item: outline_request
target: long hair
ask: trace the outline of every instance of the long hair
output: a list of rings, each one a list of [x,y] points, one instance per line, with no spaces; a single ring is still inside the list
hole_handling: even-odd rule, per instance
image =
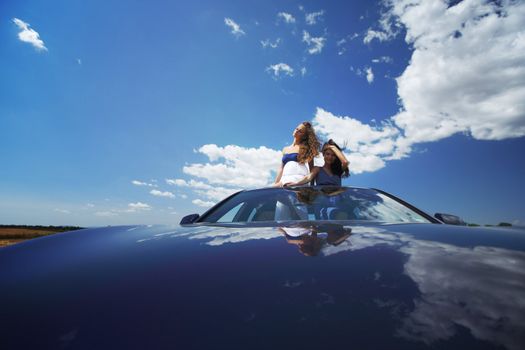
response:
[[[305,204],[308,205],[312,205],[315,201],[315,200],[320,193],[317,191],[311,188],[307,187],[303,187],[301,188],[300,188],[295,191],[296,193],[297,198],[300,202]]]
[[[336,156],[334,161],[331,165],[332,174],[333,173],[341,177],[348,177],[349,175],[349,170],[347,166],[347,168],[343,170],[341,160]],[[330,140],[323,144],[322,150],[323,154],[325,150],[328,149],[328,146],[334,146],[342,152],[345,148],[341,149],[331,138]]]
[[[302,139],[300,143],[300,149],[298,153],[298,161],[301,163],[307,163],[312,161],[319,153],[320,143],[318,140],[313,127],[310,122],[303,122],[302,124],[304,127],[305,132]]]

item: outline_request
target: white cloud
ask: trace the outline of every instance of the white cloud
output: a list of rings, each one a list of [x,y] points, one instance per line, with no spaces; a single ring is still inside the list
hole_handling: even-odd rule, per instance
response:
[[[131,184],[138,186],[157,187],[159,187],[155,184],[154,184],[143,182],[136,180],[134,180],[130,182],[133,183]]]
[[[359,37],[359,34],[357,33],[353,33],[348,35],[344,38],[340,40],[339,39],[338,45],[344,44],[345,43],[349,41],[351,41]]]
[[[367,33],[364,38],[363,41],[365,44],[369,44],[371,42],[375,39],[376,39],[382,42],[382,41],[386,41],[392,37],[385,32],[377,31],[370,29],[368,29]]]
[[[151,190],[150,193],[151,194],[155,196],[171,198],[173,198],[176,196],[171,192],[167,191],[163,192],[158,190]]]
[[[199,181],[196,181],[192,179],[187,182],[188,186],[192,188],[201,189],[210,189],[214,187],[210,185]]]
[[[188,185],[186,181],[182,179],[167,179],[165,180],[167,184],[177,186],[183,187],[187,187]]]
[[[381,57],[373,59],[372,60],[373,63],[392,63],[393,61],[393,59],[391,57],[387,56],[381,56]]]
[[[306,67],[302,67],[300,71],[301,71],[301,76],[305,76],[307,72],[307,71]]]
[[[72,213],[68,210],[56,208],[55,207],[54,211],[57,212],[64,214],[70,214]]]
[[[181,179],[175,179],[179,181],[171,181],[170,179],[170,184],[182,187],[188,187],[194,190],[198,194],[207,198],[217,201],[221,200],[230,195],[241,190],[238,188],[227,188],[209,184],[201,181],[197,181],[192,179],[187,182]],[[187,195],[183,194],[179,197],[186,199]]]
[[[29,43],[38,51],[47,51],[44,42],[40,38],[39,33],[34,30],[30,28],[30,24],[27,23],[17,18],[13,18],[13,21],[21,31],[18,33],[18,37],[21,41]]]
[[[325,44],[326,38],[322,37],[312,37],[307,31],[303,31],[303,36],[302,41],[304,42],[309,46],[308,51],[311,54],[317,54],[321,52]]]
[[[128,210],[127,208],[126,212],[131,212],[142,211],[151,210],[152,208],[151,206],[145,203],[139,202],[135,202],[137,203],[129,203],[128,206]]]
[[[258,148],[246,148],[234,145],[229,145],[224,147],[220,147],[214,144],[209,144],[202,147],[197,151],[208,156],[210,162],[203,164],[198,163],[188,165],[183,167],[183,172],[189,175],[201,178],[206,180],[211,184],[218,184],[226,186],[245,188],[250,187],[259,187],[266,186],[272,182],[274,176],[273,171],[277,170],[280,164],[281,152],[262,146]]]
[[[391,159],[395,155],[398,150],[398,146],[397,141],[401,135],[398,129],[386,121],[379,126],[367,125],[356,119],[348,116],[337,116],[318,107],[313,122],[317,133],[327,139],[332,138],[340,145],[346,145],[346,155],[350,162],[350,169],[352,173],[356,174],[375,171],[385,166],[385,160]]]
[[[360,35],[356,33],[355,33],[351,35],[348,35],[345,37],[341,39],[336,42],[336,46],[339,48],[338,51],[338,55],[342,55],[347,51],[346,44],[350,41],[354,40],[355,39]]]
[[[219,187],[209,185],[202,182],[197,181],[193,180],[186,181],[182,179],[166,179],[166,182],[171,185],[182,187],[190,188],[194,190],[198,194],[208,198],[211,198],[216,200],[220,200],[225,197],[224,193],[224,189]],[[189,197],[185,194],[178,194],[180,198],[186,199]]]
[[[321,11],[305,14],[305,18],[306,24],[311,25],[312,25],[316,24],[318,19],[324,14],[324,10],[321,10]]]
[[[230,28],[231,28],[231,32],[234,36],[239,37],[247,34],[241,29],[239,25],[230,18],[224,18],[224,24]]]
[[[404,131],[407,145],[439,140],[460,132],[465,132],[480,140],[497,140],[525,135],[525,2],[502,1],[500,6],[495,2],[488,2],[480,0],[465,0],[451,7],[444,1],[397,1],[391,3],[391,11],[406,28],[406,40],[414,49],[409,65],[397,80],[399,100],[402,105],[401,111],[391,119]]]
[[[90,208],[96,207],[95,206],[95,205],[91,203],[87,203],[86,206]]]
[[[365,77],[368,83],[371,84],[374,80],[374,74],[371,67],[365,67],[364,69],[358,68],[350,67],[350,70],[354,72],[359,76],[361,77]]]
[[[273,42],[272,43],[270,39],[261,40],[260,42],[263,48],[267,48],[268,47],[273,48],[277,48],[281,40],[282,39],[278,38]]]
[[[229,188],[213,186],[213,187],[201,189],[197,189],[194,191],[198,194],[207,198],[215,201],[219,201],[231,195],[236,192],[240,191],[240,189],[236,188]]]
[[[370,44],[375,38],[381,42],[390,40],[394,38],[399,34],[400,30],[400,24],[396,15],[390,11],[385,11],[381,16],[379,23],[379,27],[376,31],[376,29],[369,28],[363,40],[364,44]],[[389,2],[389,0],[386,1]]]
[[[360,174],[366,172],[373,172],[378,170],[384,167],[385,163],[383,159],[379,156],[372,154],[365,154],[357,152],[347,153],[346,156],[351,165],[350,170],[352,174]]]
[[[218,201],[241,189],[263,187],[270,185],[273,181],[281,160],[282,152],[264,147],[254,148],[246,148],[234,145],[222,147],[212,144],[201,146],[198,151],[209,158],[209,162],[203,164],[199,163],[186,165],[182,170],[185,174],[202,179],[202,181],[177,179],[167,180],[170,184],[191,189],[198,195],[207,201]],[[325,138],[332,138],[341,145],[347,145],[346,154],[351,163],[350,167],[352,172],[356,174],[375,171],[385,166],[385,160],[395,159],[400,150],[399,139],[401,135],[396,127],[387,122],[377,126],[366,125],[354,118],[343,116],[336,116],[318,107],[313,123],[318,134]]]
[[[266,68],[266,72],[273,73],[273,78],[277,78],[281,77],[281,73],[282,74],[289,76],[293,76],[294,71],[292,67],[291,67],[287,64],[283,63],[279,63],[277,64],[271,65]]]
[[[192,203],[198,206],[205,207],[210,207],[214,205],[216,203],[208,201],[204,201],[200,199],[196,199],[192,201]]]
[[[371,84],[374,80],[374,75],[371,67],[367,67],[369,68],[366,68],[366,78],[368,83]]]
[[[296,19],[291,14],[284,12],[279,12],[277,15],[278,19],[282,19],[285,23],[295,23],[296,21]]]
[[[399,29],[397,25],[406,26],[406,40],[414,49],[409,65],[397,80],[401,109],[398,113],[378,126],[372,127],[350,117],[340,116],[318,109],[314,120],[318,132],[339,142],[347,143],[350,151],[348,155],[353,172],[373,171],[382,168],[388,160],[400,159],[409,155],[414,144],[439,140],[460,132],[468,133],[477,139],[494,140],[525,136],[525,60],[525,32],[522,25],[525,21],[525,3],[505,2],[500,5],[480,0],[465,0],[451,7],[442,1],[406,1],[391,2],[390,13],[385,14],[381,26],[388,29],[388,23],[395,23],[395,28],[385,35],[392,36]],[[353,70],[359,75],[366,75],[368,83],[373,82],[373,70],[369,68]],[[392,62],[389,57],[383,56],[372,62]]]
[[[496,140],[525,135],[525,29],[525,2],[488,3],[481,0],[465,0],[451,7],[442,1],[401,0],[391,3],[389,13],[384,14],[382,28],[385,35],[394,36],[402,25],[406,28],[406,40],[414,48],[411,60],[404,72],[397,79],[399,100],[401,105],[399,113],[378,124],[366,124],[353,117],[333,114],[318,107],[312,122],[322,138],[333,138],[339,145],[346,145],[346,154],[351,163],[350,168],[353,174],[376,171],[384,167],[386,162],[408,156],[415,144],[439,140],[459,132],[468,133],[477,139]],[[185,174],[200,178],[203,182],[195,180],[191,188],[209,200],[218,200],[228,189],[267,186],[272,180],[280,162],[281,152],[264,147],[248,148],[232,145],[221,147],[212,144],[201,147],[198,151],[208,156],[209,162],[186,165],[183,170]],[[356,72],[373,82],[373,70],[369,67]],[[278,76],[284,72],[276,66],[267,70]],[[389,63],[390,59],[385,56],[372,61]],[[191,180],[178,183],[190,187]],[[219,189],[212,193],[210,188]],[[307,39],[312,39],[305,31]]]
[[[282,152],[264,147],[254,148],[246,148],[234,145],[222,147],[212,144],[201,146],[198,151],[209,158],[209,162],[203,163],[189,164],[182,169],[185,174],[201,179],[203,181],[175,179],[169,180],[169,184],[192,189],[198,196],[202,197],[201,201],[218,201],[241,189],[263,187],[270,185],[273,181],[281,160]],[[350,167],[353,174],[375,171],[384,167],[386,160],[399,158],[398,154],[403,154],[399,140],[401,136],[400,131],[390,123],[385,122],[378,126],[364,124],[356,119],[344,116],[336,116],[318,107],[313,123],[318,134],[324,138],[332,138],[341,145],[347,145],[346,154],[351,163]]]

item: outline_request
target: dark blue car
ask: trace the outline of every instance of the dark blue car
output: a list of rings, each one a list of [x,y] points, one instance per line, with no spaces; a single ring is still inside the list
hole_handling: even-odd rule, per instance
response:
[[[131,226],[88,229],[36,239],[0,250],[0,349],[302,349],[503,349],[520,350],[525,348],[525,234],[519,230],[447,225],[397,198],[379,190],[353,188],[306,187],[242,191],[219,203],[205,213],[184,218],[181,226]]]

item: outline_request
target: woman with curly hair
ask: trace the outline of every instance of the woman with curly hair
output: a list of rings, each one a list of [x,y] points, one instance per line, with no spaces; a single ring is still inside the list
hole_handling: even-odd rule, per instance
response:
[[[319,153],[320,144],[317,138],[314,130],[310,122],[303,122],[297,126],[293,132],[293,137],[294,139],[292,145],[283,148],[282,154],[283,152],[282,162],[277,174],[274,184],[274,186],[282,186],[285,184],[292,182],[299,181],[309,174],[311,169],[313,168],[313,160]]]
[[[315,185],[322,185],[341,186],[341,178],[349,176],[349,170],[348,168],[349,162],[338,145],[331,139],[323,145],[322,150],[324,161],[324,167],[316,167],[312,169],[310,173],[304,176],[301,180],[293,182],[285,182],[284,184],[288,186],[296,186],[308,183],[315,179]]]

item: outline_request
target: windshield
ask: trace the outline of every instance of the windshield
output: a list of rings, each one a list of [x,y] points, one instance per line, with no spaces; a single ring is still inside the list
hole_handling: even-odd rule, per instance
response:
[[[198,222],[221,223],[233,223],[270,221],[274,222],[285,221],[320,220],[359,220],[378,221],[394,223],[401,222],[414,222],[427,223],[431,222],[421,215],[393,199],[377,191],[370,189],[335,187],[299,187],[297,188],[282,188],[266,189],[241,192],[214,208],[200,218]]]

